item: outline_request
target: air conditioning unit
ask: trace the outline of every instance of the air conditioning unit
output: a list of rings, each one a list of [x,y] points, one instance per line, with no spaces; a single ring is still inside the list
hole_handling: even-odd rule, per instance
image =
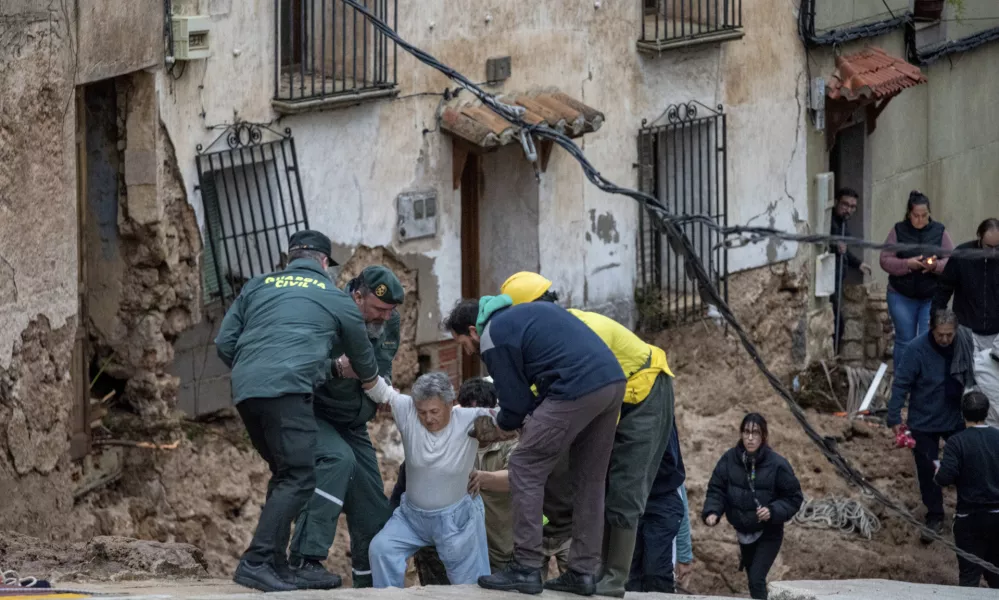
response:
[[[209,16],[172,16],[173,54],[174,59],[188,61],[209,58],[211,54],[210,49],[210,31],[211,21]]]

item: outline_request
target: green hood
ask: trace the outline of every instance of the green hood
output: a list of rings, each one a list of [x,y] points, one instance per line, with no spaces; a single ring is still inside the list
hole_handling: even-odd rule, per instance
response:
[[[493,314],[499,310],[514,305],[510,296],[502,294],[495,296],[484,296],[479,299],[479,312],[476,324],[476,329],[479,335],[481,335],[486,324]]]

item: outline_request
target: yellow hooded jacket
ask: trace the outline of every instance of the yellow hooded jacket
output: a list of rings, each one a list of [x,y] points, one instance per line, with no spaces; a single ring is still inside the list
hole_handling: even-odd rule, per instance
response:
[[[582,321],[601,338],[614,354],[628,379],[624,402],[634,404],[642,402],[649,394],[659,373],[664,372],[670,377],[674,377],[668,365],[665,352],[659,348],[646,343],[627,328],[615,321],[598,313],[584,311],[576,309],[567,309]]]

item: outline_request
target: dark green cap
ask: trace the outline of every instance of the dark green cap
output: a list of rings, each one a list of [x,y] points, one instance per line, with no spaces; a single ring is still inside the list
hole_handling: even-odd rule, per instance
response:
[[[392,304],[402,304],[405,297],[404,289],[401,283],[394,273],[387,267],[380,265],[373,265],[365,268],[361,273],[360,277],[363,282],[379,300]]]
[[[331,257],[332,245],[331,240],[326,236],[320,232],[313,230],[301,230],[294,233],[289,240],[289,252],[293,250],[300,249],[311,250],[320,252],[328,257],[330,265],[334,266],[339,264]]]

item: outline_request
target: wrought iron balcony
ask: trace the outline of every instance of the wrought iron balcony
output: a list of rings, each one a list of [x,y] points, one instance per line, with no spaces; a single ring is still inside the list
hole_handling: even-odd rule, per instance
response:
[[[395,95],[398,53],[395,43],[374,27],[365,15],[341,0],[275,0],[275,40],[274,107],[281,113],[296,113],[318,108],[355,103],[362,100]],[[398,17],[398,0],[360,0],[361,4],[377,18],[396,28]]]
[[[642,8],[642,21],[638,49],[643,52],[655,54],[672,48],[737,39],[743,37],[742,20],[742,0],[640,0]]]

